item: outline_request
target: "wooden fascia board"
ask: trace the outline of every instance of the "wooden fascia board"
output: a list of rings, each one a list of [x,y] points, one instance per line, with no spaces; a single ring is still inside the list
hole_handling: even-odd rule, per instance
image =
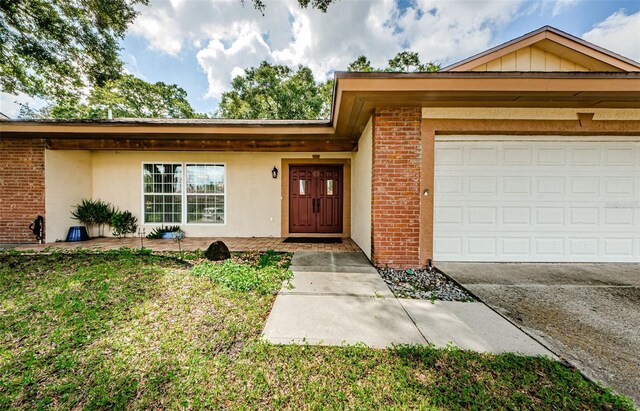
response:
[[[275,126],[259,127],[251,126],[235,127],[213,126],[178,126],[122,124],[71,124],[49,123],[32,123],[9,122],[0,124],[0,133],[45,133],[68,134],[81,134],[85,133],[98,134],[152,134],[181,135],[247,135],[259,138],[265,138],[271,135],[325,135],[333,133],[333,128],[328,126],[318,127],[291,127]]]
[[[564,37],[552,32],[547,32],[546,40],[547,39],[577,52],[614,67],[627,72],[640,71],[640,67],[628,63],[608,54],[588,46]]]
[[[517,76],[511,77],[501,76],[499,77],[479,77],[457,78],[453,77],[409,78],[346,78],[340,79],[341,84],[339,88],[340,93],[351,92],[433,92],[438,91],[495,92],[599,92],[603,91],[612,92],[640,92],[640,78],[607,78],[589,77],[575,78],[523,77]]]

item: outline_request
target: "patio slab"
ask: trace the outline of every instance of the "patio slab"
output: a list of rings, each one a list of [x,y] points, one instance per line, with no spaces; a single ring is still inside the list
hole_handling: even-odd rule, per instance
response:
[[[366,273],[317,272],[297,272],[291,281],[292,289],[283,288],[280,294],[283,295],[309,294],[318,295],[343,295],[377,297],[394,298],[393,294],[382,278],[378,274]]]
[[[499,353],[512,352],[534,356],[546,356],[557,359],[555,355],[529,336],[482,303],[437,301],[433,303],[427,300],[399,299],[400,303],[408,313],[426,339],[437,347],[443,347],[450,343],[462,349],[499,354]]]
[[[189,237],[187,231],[187,236],[181,243],[182,250],[206,249],[213,242],[219,240],[225,242],[231,251],[262,251],[271,250],[283,252],[336,252],[353,253],[360,252],[359,248],[351,238],[344,238],[341,243],[334,244],[312,243],[284,243],[284,238],[272,237]],[[138,248],[142,245],[140,238],[135,237],[126,238],[95,238],[87,241],[77,242],[61,242],[42,244],[28,244],[14,245],[16,249],[24,251],[29,250],[39,251],[47,249],[74,250],[72,249],[104,250],[117,249],[121,247]],[[160,239],[156,240],[144,239],[144,247],[156,251],[178,251],[178,244],[173,239]]]
[[[278,295],[264,329],[263,338],[269,342],[281,344],[301,344],[338,345],[362,343],[375,348],[385,348],[395,344],[423,344],[427,343],[399,303],[395,298],[356,297],[343,295],[335,296],[303,295]]]

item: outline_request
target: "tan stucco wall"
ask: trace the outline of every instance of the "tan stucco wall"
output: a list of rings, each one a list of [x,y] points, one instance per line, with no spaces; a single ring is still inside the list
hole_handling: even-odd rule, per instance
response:
[[[88,151],[59,151],[45,150],[45,240],[49,243],[65,239],[70,226],[80,225],[78,221],[72,219],[70,214],[72,207],[83,199],[92,197],[92,154]]]
[[[590,71],[588,68],[576,63],[534,46],[528,46],[473,68],[472,71],[567,71]]]
[[[578,113],[594,113],[593,120],[640,120],[640,109],[605,109],[591,108],[585,109],[563,108],[423,108],[422,116],[426,119],[508,119],[512,120],[516,119],[533,120],[578,120]]]
[[[352,163],[352,188],[351,235],[353,239],[369,258],[371,258],[371,221],[372,179],[372,120],[370,119],[360,137],[358,144],[358,150],[354,153]]]
[[[274,165],[280,168],[281,158],[312,158],[312,153],[301,153],[181,152],[93,152],[93,197],[108,201],[123,210],[130,210],[142,222],[142,170],[142,162],[187,162],[222,163],[226,165],[227,208],[226,225],[202,224],[198,225],[182,224],[187,236],[228,236],[232,237],[257,236],[280,236],[281,220],[281,173],[276,180],[272,178],[271,171]],[[352,152],[344,153],[322,153],[319,158],[352,158]],[[144,224],[147,233],[157,225]]]

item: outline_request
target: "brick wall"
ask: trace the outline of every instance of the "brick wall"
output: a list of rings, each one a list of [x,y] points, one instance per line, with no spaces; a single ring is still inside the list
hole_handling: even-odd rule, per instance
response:
[[[378,266],[396,268],[420,268],[420,187],[421,165],[421,109],[417,107],[391,108],[381,107],[375,109],[373,127],[372,222],[372,261]]]
[[[35,237],[27,227],[38,214],[44,216],[45,210],[45,149],[43,140],[23,140],[1,139],[0,144],[0,243],[18,243],[35,242]]]

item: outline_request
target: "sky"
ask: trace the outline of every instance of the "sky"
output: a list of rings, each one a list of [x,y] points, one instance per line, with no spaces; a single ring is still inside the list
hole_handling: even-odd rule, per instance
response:
[[[212,113],[216,111],[221,94],[230,89],[231,78],[242,74],[245,67],[257,66],[262,60],[295,67],[301,64],[309,66],[313,71],[317,81],[325,81],[361,55],[367,56],[375,67],[385,67],[389,59],[404,50],[417,51],[423,62],[432,61],[445,66],[527,33],[545,25],[549,25],[640,62],[640,0],[634,0],[404,0],[338,0],[324,13],[314,9],[301,9],[295,0],[263,0],[267,7],[263,15],[252,7],[252,0],[228,0],[150,0],[149,5],[139,7],[140,14],[130,27],[122,45],[121,55],[126,71],[150,82],[160,81],[179,85],[187,91],[190,103],[199,112]],[[27,96],[9,96],[3,93],[0,110],[11,117],[16,117],[19,107],[14,101],[30,102]]]

